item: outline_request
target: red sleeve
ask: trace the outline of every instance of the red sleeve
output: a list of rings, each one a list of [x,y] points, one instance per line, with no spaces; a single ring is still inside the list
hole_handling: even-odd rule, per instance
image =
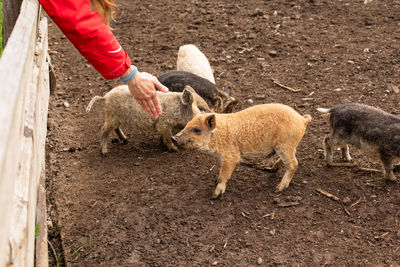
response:
[[[63,32],[66,36],[78,50],[93,66],[105,79],[114,79],[120,77],[131,66],[131,61],[128,55],[122,48],[111,31],[103,22],[99,14],[91,9],[89,0],[39,0],[42,6],[47,13]]]

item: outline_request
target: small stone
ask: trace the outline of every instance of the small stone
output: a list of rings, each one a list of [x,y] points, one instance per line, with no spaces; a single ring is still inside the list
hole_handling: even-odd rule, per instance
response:
[[[261,257],[260,256],[257,260],[257,264],[260,265],[264,262],[263,261]]]
[[[389,84],[388,87],[389,91],[392,91],[397,94],[400,92],[399,87],[391,84]]]
[[[61,96],[65,94],[66,93],[65,90],[59,89],[58,91],[57,89],[56,95]],[[57,88],[62,88],[59,86],[57,86]]]
[[[254,102],[252,99],[248,99],[247,102],[251,104],[255,103]]]
[[[70,108],[70,104],[66,101],[62,104],[64,104],[64,106],[68,108],[69,106]]]
[[[266,98],[266,95],[264,94],[258,94],[260,95],[255,95],[255,99],[257,100],[261,100]]]
[[[369,52],[369,48],[365,48],[363,51],[364,53],[368,53]]]
[[[273,229],[268,232],[272,235],[275,235],[276,231],[277,230]]]
[[[302,200],[302,197],[300,196],[288,196],[287,199],[289,201],[293,201],[293,202],[297,201],[298,202]]]
[[[264,12],[258,8],[256,8],[253,13],[252,16],[263,16],[264,14]]]
[[[268,52],[270,56],[275,57],[278,55],[277,51],[275,50],[271,50]]]
[[[351,60],[346,61],[350,64],[354,64],[355,62]]]
[[[216,261],[215,260],[212,264],[212,266],[214,266],[218,265],[218,262]]]

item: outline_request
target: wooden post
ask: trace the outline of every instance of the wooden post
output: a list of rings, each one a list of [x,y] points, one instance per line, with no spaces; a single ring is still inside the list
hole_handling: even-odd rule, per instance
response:
[[[3,0],[3,47],[5,47],[13,29],[16,21],[20,12],[20,8],[22,3],[22,0]]]
[[[47,22],[46,18],[39,19],[40,8],[37,0],[23,0],[20,14],[2,55],[0,59],[0,82],[2,86],[0,93],[0,123],[2,127],[0,134],[0,184],[0,244],[0,266],[34,266],[34,253],[35,231],[36,225],[40,228],[37,249],[39,257],[47,257],[47,240],[45,212],[45,201],[43,193],[44,175],[45,143],[49,94],[49,83],[47,55]],[[37,266],[47,266],[47,258],[37,260]],[[39,192],[40,181],[42,186]]]

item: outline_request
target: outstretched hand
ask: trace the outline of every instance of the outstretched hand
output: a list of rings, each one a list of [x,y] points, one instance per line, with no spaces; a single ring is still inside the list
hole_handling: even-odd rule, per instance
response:
[[[144,72],[137,72],[133,79],[128,82],[128,86],[131,94],[139,104],[145,112],[157,118],[162,114],[162,110],[157,94],[156,89],[162,92],[168,92],[168,88],[161,84],[156,77],[148,73]]]

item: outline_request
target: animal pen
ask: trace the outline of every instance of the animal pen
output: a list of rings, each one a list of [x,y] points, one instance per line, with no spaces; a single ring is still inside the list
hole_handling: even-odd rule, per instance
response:
[[[48,266],[47,245],[46,211],[44,182],[45,178],[45,146],[49,93],[49,72],[47,26],[47,19],[41,15],[41,9],[37,0],[11,1],[7,0],[3,2],[4,12],[4,29],[12,34],[8,37],[3,35],[7,42],[0,61],[0,120],[1,124],[0,139],[0,207],[1,211],[0,222],[0,266]],[[7,21],[13,11],[17,14],[15,23]],[[12,33],[9,29],[12,24],[13,28]]]

